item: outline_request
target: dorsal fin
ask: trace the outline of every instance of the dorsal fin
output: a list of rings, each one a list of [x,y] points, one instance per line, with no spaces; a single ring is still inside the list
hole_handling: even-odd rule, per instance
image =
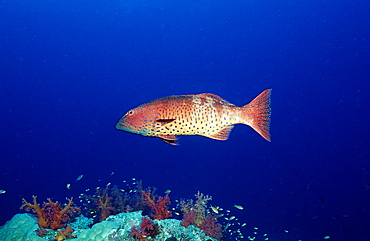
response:
[[[234,126],[232,125],[228,126],[227,126],[218,132],[212,135],[205,136],[207,137],[218,140],[227,140],[230,133]]]
[[[231,106],[235,106],[235,105],[222,98],[217,95],[210,93],[203,93],[195,95],[201,98],[206,98],[206,97],[210,98],[218,104],[222,105]]]

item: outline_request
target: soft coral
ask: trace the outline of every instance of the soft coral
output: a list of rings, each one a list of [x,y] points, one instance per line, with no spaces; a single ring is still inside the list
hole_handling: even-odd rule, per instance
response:
[[[223,237],[221,224],[219,224],[217,220],[217,216],[209,213],[208,214],[206,209],[208,201],[212,200],[212,197],[203,194],[199,192],[195,195],[197,199],[195,203],[191,200],[186,201],[182,200],[180,203],[181,210],[183,213],[183,217],[181,225],[187,227],[191,224],[203,230],[209,236],[219,240]]]
[[[39,226],[43,228],[47,228],[55,230],[65,227],[66,225],[65,223],[76,213],[80,212],[79,208],[73,206],[73,198],[69,199],[67,205],[63,206],[58,202],[54,202],[50,199],[47,199],[49,203],[44,203],[42,207],[37,202],[37,196],[33,196],[33,204],[29,203],[23,198],[23,204],[20,209],[24,208],[27,212],[32,210],[37,215],[38,221]]]
[[[140,225],[140,229],[139,229],[136,227],[132,227],[131,229],[132,233],[129,234],[129,237],[133,237],[137,240],[141,241],[145,241],[150,240],[155,238],[155,236],[159,234],[159,230],[157,225],[153,223],[153,221],[148,218],[144,217],[143,217]]]
[[[171,203],[168,193],[165,197],[157,197],[152,195],[151,190],[147,190],[149,191],[142,191],[142,193],[144,197],[144,203],[148,205],[152,210],[154,213],[150,216],[154,219],[161,220],[172,217],[172,212],[168,210],[168,206],[167,205]]]

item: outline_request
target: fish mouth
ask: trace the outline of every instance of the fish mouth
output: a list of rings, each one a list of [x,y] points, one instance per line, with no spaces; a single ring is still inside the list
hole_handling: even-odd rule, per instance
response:
[[[116,124],[115,128],[118,130],[122,130],[126,131],[129,127],[122,122],[120,121]]]
[[[128,123],[121,119],[116,125],[115,127],[118,131],[119,130],[127,132],[136,133],[134,126],[130,125],[130,123]]]
[[[124,116],[122,117],[121,117],[115,126],[116,129],[119,130],[124,130],[129,127],[125,124],[125,120]]]
[[[122,123],[118,122],[115,126],[116,129],[121,130],[124,126]]]

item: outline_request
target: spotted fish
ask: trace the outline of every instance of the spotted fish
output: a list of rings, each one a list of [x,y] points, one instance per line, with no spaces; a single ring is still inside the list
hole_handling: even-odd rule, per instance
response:
[[[227,140],[230,132],[235,124],[244,124],[250,126],[264,138],[270,142],[269,126],[270,122],[270,97],[271,89],[266,89],[248,104],[238,107],[216,95],[207,93],[192,95],[177,95],[160,98],[143,104],[129,111],[120,119],[116,125],[116,129],[146,136],[158,137],[167,143],[174,145],[178,145],[177,136],[186,135],[199,135],[218,140]]]

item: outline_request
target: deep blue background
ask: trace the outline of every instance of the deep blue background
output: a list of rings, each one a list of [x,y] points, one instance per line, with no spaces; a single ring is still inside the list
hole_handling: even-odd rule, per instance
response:
[[[76,196],[84,190],[111,182],[116,184],[133,177],[143,180],[145,185],[156,186],[160,192],[172,189],[171,199],[191,198],[198,190],[213,197],[212,204],[232,209],[242,222],[248,222],[244,235],[251,235],[255,226],[259,228],[259,241],[263,233],[268,233],[270,240],[322,240],[325,235],[330,235],[333,240],[370,240],[370,166],[369,125],[370,1],[321,0],[307,1],[288,0],[280,1],[265,0],[199,1],[130,0],[104,1],[19,1],[0,1],[0,131],[0,188],[8,192],[0,196],[0,226],[19,211],[22,197],[31,200],[31,195],[38,195],[41,202],[49,196],[58,201],[71,196]],[[148,138],[114,130],[117,120],[128,110],[152,99],[174,94],[213,93],[237,105],[244,105],[266,88],[272,88],[272,143],[267,142],[247,126],[237,125],[226,142],[199,137],[181,137],[179,147],[170,146],[155,138]],[[242,212],[231,207],[239,203],[246,208]],[[74,180],[82,173],[84,177],[78,184]],[[72,183],[72,190],[66,189],[66,183]]]

